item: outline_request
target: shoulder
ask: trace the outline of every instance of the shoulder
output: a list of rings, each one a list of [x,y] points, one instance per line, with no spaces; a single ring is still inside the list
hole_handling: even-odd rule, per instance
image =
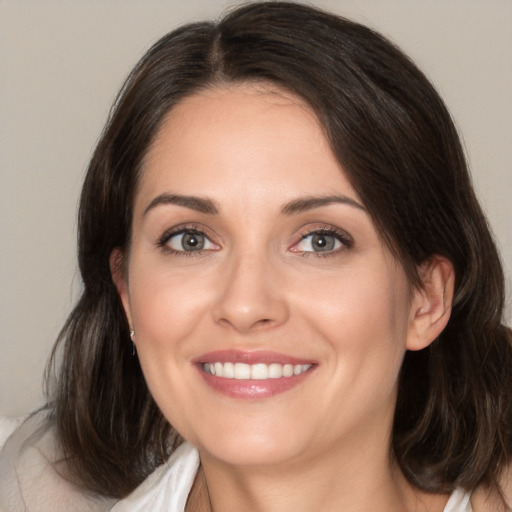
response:
[[[24,421],[7,440],[0,454],[0,511],[19,512],[67,512],[71,510],[79,512],[103,512],[111,509],[114,502],[88,496],[61,476],[58,465],[63,464],[59,447],[53,428],[48,420],[48,411],[39,411]]]
[[[509,464],[503,473],[500,479],[500,484],[502,493],[507,505],[508,509],[512,511],[512,464]]]
[[[476,489],[471,496],[471,501],[473,509],[473,512],[512,512],[512,467],[510,464],[500,477],[500,492],[482,487]]]
[[[196,448],[187,442],[185,442],[176,449],[167,462],[158,467],[145,481],[126,498],[117,503],[111,512],[140,512],[168,510],[184,510],[200,464],[199,454]]]
[[[0,415],[0,451],[5,443],[12,433],[20,424],[23,420],[23,418],[8,418]]]

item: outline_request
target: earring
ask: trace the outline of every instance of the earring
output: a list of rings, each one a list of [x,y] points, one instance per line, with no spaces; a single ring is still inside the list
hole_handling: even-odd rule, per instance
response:
[[[135,336],[135,332],[134,330],[130,330],[130,338],[132,342],[132,356],[135,356],[136,350],[135,341],[134,343]]]

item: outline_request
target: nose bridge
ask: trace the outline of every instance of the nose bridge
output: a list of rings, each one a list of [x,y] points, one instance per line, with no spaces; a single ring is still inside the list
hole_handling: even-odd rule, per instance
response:
[[[288,309],[283,291],[279,284],[279,271],[267,250],[260,248],[250,250],[234,251],[227,259],[226,263],[227,269],[223,276],[223,282],[213,311],[216,322],[226,326],[230,326],[240,332],[249,332],[256,329],[278,325],[286,321],[288,314]]]

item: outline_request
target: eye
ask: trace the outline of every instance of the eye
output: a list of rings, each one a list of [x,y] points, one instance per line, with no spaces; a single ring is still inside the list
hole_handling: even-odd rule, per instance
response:
[[[335,250],[341,247],[341,243],[333,234],[317,233],[313,233],[303,237],[303,238],[296,246],[297,250],[303,252],[326,252]]]
[[[332,230],[322,230],[320,231],[314,231],[303,235],[300,241],[291,248],[292,252],[315,253],[327,253],[336,252],[344,248],[350,248],[352,245],[352,240],[347,236]]]
[[[210,241],[208,237],[202,232],[194,230],[180,230],[182,231],[172,233],[169,235],[165,236],[161,243],[164,246],[178,252],[195,252],[199,251],[217,249],[218,247]]]

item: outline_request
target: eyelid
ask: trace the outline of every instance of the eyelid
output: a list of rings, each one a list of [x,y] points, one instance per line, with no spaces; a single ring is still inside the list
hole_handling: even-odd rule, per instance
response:
[[[298,233],[298,237],[289,248],[290,252],[301,253],[308,255],[314,254],[317,256],[326,256],[336,254],[347,249],[351,249],[354,245],[353,237],[346,231],[331,225],[323,224],[319,224],[315,225],[309,225],[302,228]],[[319,251],[302,251],[294,248],[307,238],[316,234],[322,234],[335,237],[342,245],[341,247],[331,251],[327,251],[323,252]]]
[[[346,231],[329,224],[309,224],[299,230],[288,250],[295,253],[301,253],[305,255],[327,256],[336,254],[342,251],[353,248],[354,242],[353,237]],[[221,244],[216,243],[217,236],[210,234],[210,230],[204,226],[195,224],[180,224],[166,230],[158,239],[156,245],[163,250],[177,254],[184,255],[197,255],[201,253],[215,251],[221,249]],[[169,240],[173,237],[185,233],[197,233],[207,238],[209,242],[215,246],[215,248],[202,249],[197,251],[183,251],[174,249],[167,245]],[[294,249],[298,244],[306,238],[316,234],[323,234],[335,237],[342,245],[341,247],[330,251],[305,251]]]
[[[198,226],[195,224],[182,224],[166,230],[158,239],[156,245],[162,249],[174,253],[190,255],[219,249],[220,245],[212,240],[213,236],[209,234],[209,230],[202,226]],[[172,248],[167,244],[172,237],[186,233],[193,233],[204,236],[209,242],[215,246],[214,250],[210,248],[196,251],[182,251]]]

